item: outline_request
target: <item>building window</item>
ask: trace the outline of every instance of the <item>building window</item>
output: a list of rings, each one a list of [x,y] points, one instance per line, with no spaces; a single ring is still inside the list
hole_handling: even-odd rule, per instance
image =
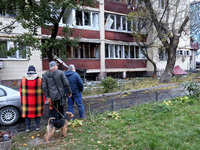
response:
[[[164,9],[166,4],[166,0],[158,0],[158,6],[160,9]]]
[[[162,61],[166,61],[168,58],[168,52],[165,50],[160,50],[159,53],[159,60]]]
[[[69,25],[69,27],[77,26],[75,27],[79,28],[77,27],[83,27],[93,29],[98,29],[99,27],[99,13],[95,12],[87,11],[73,10],[75,9],[66,11],[64,15],[63,16],[63,17],[60,22],[60,25]]]
[[[141,51],[141,47],[137,46],[122,45],[112,44],[106,44],[105,47],[105,58],[120,59],[139,58],[137,59],[141,58],[145,58]]]
[[[67,58],[80,58],[78,59],[85,58],[99,58],[99,44],[84,43],[80,43],[79,46],[79,48],[68,47],[67,49],[68,53]]]
[[[8,59],[26,59],[27,57],[26,47],[22,44],[24,43],[14,43],[10,41],[0,41],[0,50],[1,48],[0,53],[0,60],[1,58]],[[16,52],[12,55],[11,56],[7,56],[5,53],[5,51],[7,51],[11,48],[17,48]]]
[[[145,34],[146,32],[146,19],[144,18],[134,19],[134,21],[132,20],[127,19],[127,17],[125,16],[115,15],[106,13],[105,16],[105,27],[107,30],[118,31],[126,32],[137,31],[139,30],[142,34]]]

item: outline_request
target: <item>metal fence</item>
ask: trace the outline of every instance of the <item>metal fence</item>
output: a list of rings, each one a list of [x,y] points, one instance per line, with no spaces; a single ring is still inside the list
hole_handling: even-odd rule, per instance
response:
[[[169,100],[187,95],[189,95],[188,91],[184,89],[184,87],[180,85],[176,85],[174,88],[174,86],[170,86],[162,88],[153,88],[141,90],[129,91],[124,92],[120,92],[116,94],[109,95],[103,95],[98,97],[94,96],[95,97],[84,98],[83,101],[86,113],[86,114],[89,112],[94,114],[106,112],[104,111],[111,111],[128,108],[142,103],[157,102],[155,101]],[[79,110],[76,107],[75,110]],[[74,112],[77,113],[79,112]]]

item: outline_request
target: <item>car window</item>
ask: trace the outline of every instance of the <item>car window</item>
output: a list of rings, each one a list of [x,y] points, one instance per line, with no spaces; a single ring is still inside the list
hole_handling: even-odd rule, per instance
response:
[[[5,96],[5,92],[1,89],[0,90],[0,97]]]

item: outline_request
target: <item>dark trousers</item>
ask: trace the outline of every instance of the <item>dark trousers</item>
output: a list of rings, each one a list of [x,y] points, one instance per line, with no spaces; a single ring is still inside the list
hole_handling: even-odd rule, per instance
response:
[[[25,118],[25,121],[26,127],[30,128],[31,118]],[[40,124],[40,117],[36,117],[35,120],[36,127],[37,126],[41,125]]]
[[[49,116],[52,117],[56,118],[56,120],[58,120],[62,118],[61,114],[64,115],[64,106],[61,106],[60,104],[60,100],[56,100],[58,101],[53,101],[53,105],[52,108],[54,109],[50,110],[49,108]]]

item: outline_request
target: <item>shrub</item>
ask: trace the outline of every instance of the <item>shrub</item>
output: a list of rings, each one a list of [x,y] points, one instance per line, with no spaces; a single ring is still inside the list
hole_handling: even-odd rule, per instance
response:
[[[113,88],[117,88],[118,84],[116,79],[114,79],[111,77],[107,77],[107,78],[101,81],[101,85],[103,86],[103,89],[105,93],[111,92],[115,89]]]
[[[199,86],[196,82],[190,81],[183,83],[184,89],[187,89],[190,95],[193,95],[198,97],[199,95],[200,97],[200,87]]]
[[[152,106],[151,110],[155,113],[162,113],[160,112],[164,113],[172,111],[171,110],[169,106],[163,103],[156,103]]]

